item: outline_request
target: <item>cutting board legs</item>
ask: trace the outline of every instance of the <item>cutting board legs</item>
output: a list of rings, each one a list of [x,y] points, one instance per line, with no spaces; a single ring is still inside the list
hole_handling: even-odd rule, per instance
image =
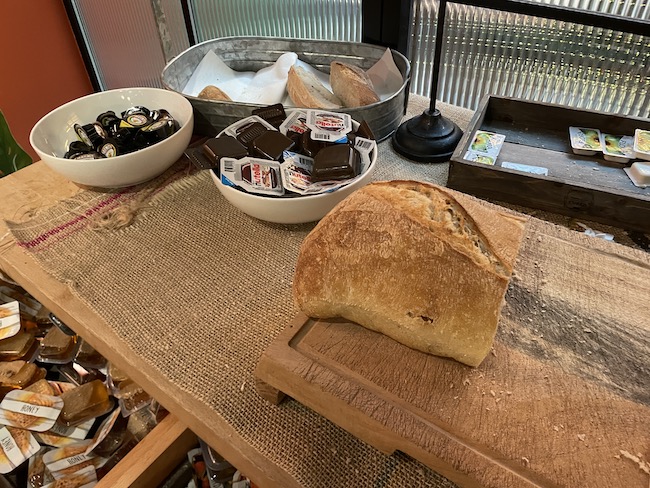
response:
[[[271,403],[276,405],[282,402],[282,400],[286,397],[285,393],[284,393],[258,378],[255,378],[255,384],[257,392],[261,397]]]

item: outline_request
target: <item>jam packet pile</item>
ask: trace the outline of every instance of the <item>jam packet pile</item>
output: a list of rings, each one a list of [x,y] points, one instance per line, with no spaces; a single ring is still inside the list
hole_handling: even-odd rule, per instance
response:
[[[201,169],[210,169],[215,172],[223,184],[249,193],[266,196],[287,197],[325,193],[334,191],[351,183],[367,171],[371,164],[373,152],[377,151],[377,144],[367,123],[362,122],[355,131],[349,114],[317,110],[294,110],[287,116],[281,103],[253,111],[252,115],[229,126],[218,137],[210,139],[200,148],[189,148],[184,154]]]

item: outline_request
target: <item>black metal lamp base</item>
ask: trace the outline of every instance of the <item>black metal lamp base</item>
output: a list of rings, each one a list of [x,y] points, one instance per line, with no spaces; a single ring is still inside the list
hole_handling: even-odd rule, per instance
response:
[[[463,134],[462,130],[453,122],[443,117],[438,109],[426,109],[421,116],[411,118],[400,125],[392,137],[392,144],[396,152],[416,162],[434,163],[448,161],[451,157]]]

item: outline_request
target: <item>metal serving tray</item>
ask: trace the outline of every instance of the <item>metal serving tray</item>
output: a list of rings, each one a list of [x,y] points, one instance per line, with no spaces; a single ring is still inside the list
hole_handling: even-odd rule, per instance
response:
[[[337,41],[256,37],[228,37],[209,40],[191,47],[180,54],[166,65],[162,73],[162,84],[166,89],[180,93],[196,68],[207,52],[212,50],[232,69],[238,71],[257,71],[274,63],[280,55],[286,52],[295,52],[301,60],[324,72],[329,72],[330,62],[337,60],[342,61],[367,69],[380,59],[387,48],[368,44]],[[387,99],[364,107],[339,109],[349,114],[359,122],[366,120],[378,141],[388,137],[396,130],[404,114],[408,98],[408,86],[410,78],[410,64],[407,58],[395,50],[391,50],[396,65],[402,74],[403,82],[398,92]],[[226,127],[240,119],[250,115],[252,110],[261,106],[256,104],[205,100],[183,94],[193,106],[195,115],[195,133],[207,136],[214,136]]]

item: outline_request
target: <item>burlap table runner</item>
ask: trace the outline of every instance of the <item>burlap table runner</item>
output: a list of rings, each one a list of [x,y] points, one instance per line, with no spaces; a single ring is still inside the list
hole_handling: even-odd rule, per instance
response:
[[[297,312],[291,297],[291,282],[299,245],[314,224],[286,226],[256,221],[231,206],[220,194],[207,172],[193,172],[183,160],[158,179],[141,186],[109,194],[85,190],[72,199],[40,213],[31,221],[18,224],[7,223],[16,241],[32,255],[47,272],[69,285],[72,291],[108,322],[136,353],[172,382],[219,413],[245,440],[307,487],[334,487],[361,486],[449,488],[456,485],[401,453],[386,456],[292,399],[276,407],[259,398],[254,388],[253,371],[261,354]],[[387,141],[380,144],[376,179],[414,179],[446,184],[448,164],[423,165],[404,162]],[[465,129],[473,112],[440,103],[441,112]],[[429,103],[424,97],[411,96],[407,118],[420,113]]]

